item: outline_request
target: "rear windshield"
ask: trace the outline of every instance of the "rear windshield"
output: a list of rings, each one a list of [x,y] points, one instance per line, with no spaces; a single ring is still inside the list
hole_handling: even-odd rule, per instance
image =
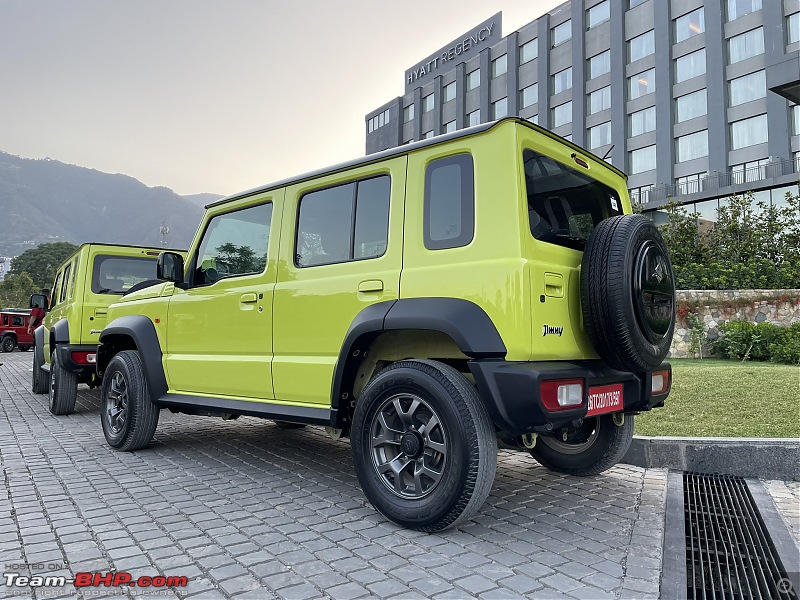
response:
[[[536,239],[582,251],[594,227],[603,219],[622,213],[622,205],[618,194],[611,188],[591,178],[585,173],[562,164],[548,157],[526,149],[523,156],[530,230]]]
[[[156,279],[156,258],[125,257],[102,255],[97,255],[94,260],[94,266],[92,273],[91,291],[97,294],[121,294],[140,282]]]

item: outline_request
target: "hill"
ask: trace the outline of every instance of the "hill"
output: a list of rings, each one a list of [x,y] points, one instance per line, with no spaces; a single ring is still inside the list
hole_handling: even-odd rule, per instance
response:
[[[191,241],[203,212],[202,208],[165,187],[149,187],[134,178],[120,174],[110,174],[49,159],[27,159],[0,152],[0,256],[15,256],[32,247],[45,242],[67,241],[75,243],[96,242],[159,246],[161,242],[160,228],[163,222],[169,226],[167,245],[174,248],[186,248]]]
[[[218,200],[225,196],[211,193],[200,193],[198,194],[184,195],[182,197],[201,208],[205,208],[205,206]]]

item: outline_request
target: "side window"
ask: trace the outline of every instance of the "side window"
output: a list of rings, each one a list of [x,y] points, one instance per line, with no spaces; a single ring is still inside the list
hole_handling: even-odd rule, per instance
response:
[[[20,327],[24,325],[24,317],[22,316],[12,316],[12,326],[16,327]]]
[[[52,298],[52,304],[55,305],[59,304],[59,292],[62,280],[62,273],[58,273],[55,280],[53,287]]]
[[[8,326],[8,317],[7,315],[3,315],[3,324],[4,326]]]
[[[295,264],[299,267],[325,265],[379,257],[386,252],[388,241],[389,209],[391,180],[389,176],[379,176],[304,194],[299,203]]]
[[[75,285],[77,276],[78,264],[78,259],[73,264],[73,272],[69,292],[69,298],[73,298],[74,296]]]
[[[63,302],[67,300],[70,279],[71,269],[72,265],[71,264],[66,267],[64,272],[62,286],[60,294],[60,302]]]
[[[271,202],[212,217],[207,227],[196,257],[194,280],[194,285],[210,285],[220,279],[264,272],[266,265],[273,206]]]
[[[433,250],[460,247],[468,244],[472,241],[474,233],[474,172],[472,156],[468,154],[460,154],[436,160],[427,165],[425,177],[424,219],[424,238],[425,248]]]

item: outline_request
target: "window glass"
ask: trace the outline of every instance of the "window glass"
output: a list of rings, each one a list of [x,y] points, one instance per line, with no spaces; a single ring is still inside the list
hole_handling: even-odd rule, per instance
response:
[[[571,39],[572,35],[571,24],[571,20],[568,20],[552,29],[552,36],[553,38],[552,45],[557,46]]]
[[[56,277],[52,290],[52,299],[51,301],[53,305],[59,304],[58,297],[58,291],[60,288],[63,273],[59,272]]]
[[[553,93],[556,94],[560,93],[572,87],[572,66],[553,75]]]
[[[507,72],[507,55],[505,54],[492,61],[491,67],[492,71],[492,77],[494,78],[504,74]]]
[[[25,319],[24,315],[12,315],[12,327],[19,327],[24,326]]]
[[[800,12],[796,12],[786,17],[787,23],[787,43],[790,44],[800,42]]]
[[[520,92],[521,102],[521,108],[525,108],[534,104],[538,103],[538,84],[534,84],[525,88]]]
[[[380,257],[385,253],[388,241],[389,209],[390,193],[390,177],[385,175],[357,182],[357,191],[353,259]]]
[[[647,32],[631,39],[628,44],[629,50],[629,61],[630,63],[655,53],[654,32],[655,31],[651,30]]]
[[[138,283],[149,280],[156,280],[156,257],[151,258],[139,257],[124,257],[104,255],[97,255],[94,259],[92,271],[91,291],[96,294],[121,294]]]
[[[534,39],[520,46],[520,64],[526,63],[538,57],[538,39]]]
[[[538,125],[538,113],[537,115],[534,115],[526,120],[534,124]]]
[[[589,148],[592,149],[611,144],[611,122],[605,122],[593,127],[589,128],[589,139],[590,143]]]
[[[700,192],[702,189],[702,184],[707,174],[705,172],[677,178],[676,183],[679,194],[691,194]],[[716,211],[716,200],[713,200],[714,207]]]
[[[703,89],[680,97],[676,99],[676,122],[681,122],[696,118],[707,114],[707,90]]]
[[[729,84],[729,104],[731,107],[746,103],[766,96],[766,82],[765,71],[762,70],[731,80]]]
[[[701,131],[676,138],[677,156],[677,162],[683,162],[708,156],[708,133],[706,129]]]
[[[433,130],[431,130],[424,133],[423,132],[422,139],[429,139],[435,136]]]
[[[629,7],[629,8],[633,8],[647,1],[648,0],[630,0]]]
[[[791,107],[792,117],[792,135],[800,135],[800,105],[794,105]]]
[[[610,14],[609,1],[605,0],[602,2],[594,6],[587,11],[587,28],[590,29],[610,19]]]
[[[732,21],[742,16],[762,9],[762,0],[727,0],[727,5],[728,21]]]
[[[770,161],[767,158],[757,160],[731,166],[732,184],[739,184],[747,182],[751,182],[761,180],[767,178],[766,171]]]
[[[675,19],[675,41],[679,42],[699,34],[705,32],[704,9],[700,8]]]
[[[443,87],[443,102],[447,102],[455,99],[456,93],[456,82],[452,82]]]
[[[467,90],[471,90],[477,88],[480,84],[480,70],[476,69],[467,74]]]
[[[733,150],[767,142],[767,115],[763,114],[758,116],[731,123],[731,146]]]
[[[456,131],[456,122],[457,121],[453,120],[444,125],[444,127],[445,133],[448,133]]]
[[[384,113],[382,113],[378,115],[378,127],[382,127],[385,123],[384,118]]]
[[[474,226],[474,190],[472,157],[467,154],[459,154],[432,161],[427,165],[425,178],[424,219],[424,246],[429,249],[438,249],[453,248],[467,245],[472,241]]]
[[[415,115],[415,104],[408,105],[404,109],[404,121],[405,123],[409,122],[413,120]]]
[[[655,91],[655,69],[650,69],[650,70],[640,73],[629,78],[630,100],[635,99]]]
[[[635,150],[630,152],[630,166],[632,174],[655,170],[656,166],[656,145],[650,146]]]
[[[607,50],[589,59],[589,79],[594,78],[609,72],[610,70],[610,50]]]
[[[557,127],[572,122],[572,103],[571,101],[552,108],[553,114],[553,127]]]
[[[593,114],[611,108],[611,88],[609,85],[589,93],[589,114]]]
[[[72,264],[68,264],[64,272],[63,280],[60,292],[60,302],[65,302],[68,298],[68,293],[71,271],[72,273]]]
[[[422,98],[422,112],[425,113],[432,111],[434,108],[434,94],[432,93]]]
[[[764,43],[763,28],[760,27],[733,37],[728,40],[729,64],[733,64],[764,53]]]
[[[680,57],[675,60],[676,75],[676,84],[704,74],[706,73],[706,53],[705,48]]]
[[[210,221],[203,236],[196,257],[194,280],[194,285],[209,285],[223,278],[263,272],[266,266],[272,210],[272,203],[265,203],[213,217]]]
[[[622,207],[618,194],[611,188],[594,180],[585,173],[562,164],[551,158],[527,149],[523,151],[523,160],[530,230],[533,237],[539,240],[580,250],[584,249],[587,240],[596,225],[605,218],[622,213]]]
[[[493,119],[500,119],[508,115],[508,110],[507,97],[501,99],[497,101],[492,104],[492,109]]]
[[[468,126],[474,126],[480,124],[480,110],[476,110],[468,113],[467,118],[468,122]]]
[[[643,134],[655,130],[656,126],[656,108],[653,106],[630,114],[629,118],[630,124],[630,133],[631,137]]]

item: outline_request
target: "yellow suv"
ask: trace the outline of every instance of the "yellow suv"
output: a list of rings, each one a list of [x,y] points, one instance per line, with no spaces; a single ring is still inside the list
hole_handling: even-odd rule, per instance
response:
[[[98,349],[97,368],[102,377],[102,426],[109,445],[124,451],[149,445],[162,407],[185,413],[259,416],[283,422],[326,426],[333,437],[350,436],[355,470],[367,498],[386,517],[406,527],[432,532],[454,526],[477,511],[493,486],[498,443],[529,452],[548,468],[577,475],[598,474],[620,460],[630,444],[635,414],[662,405],[670,390],[671,368],[664,362],[674,328],[674,284],[668,253],[652,222],[632,213],[623,173],[584,150],[526,121],[512,118],[423,141],[238,194],[208,206],[185,263],[178,254],[162,253],[157,267],[163,283],[125,296],[111,307]]]

